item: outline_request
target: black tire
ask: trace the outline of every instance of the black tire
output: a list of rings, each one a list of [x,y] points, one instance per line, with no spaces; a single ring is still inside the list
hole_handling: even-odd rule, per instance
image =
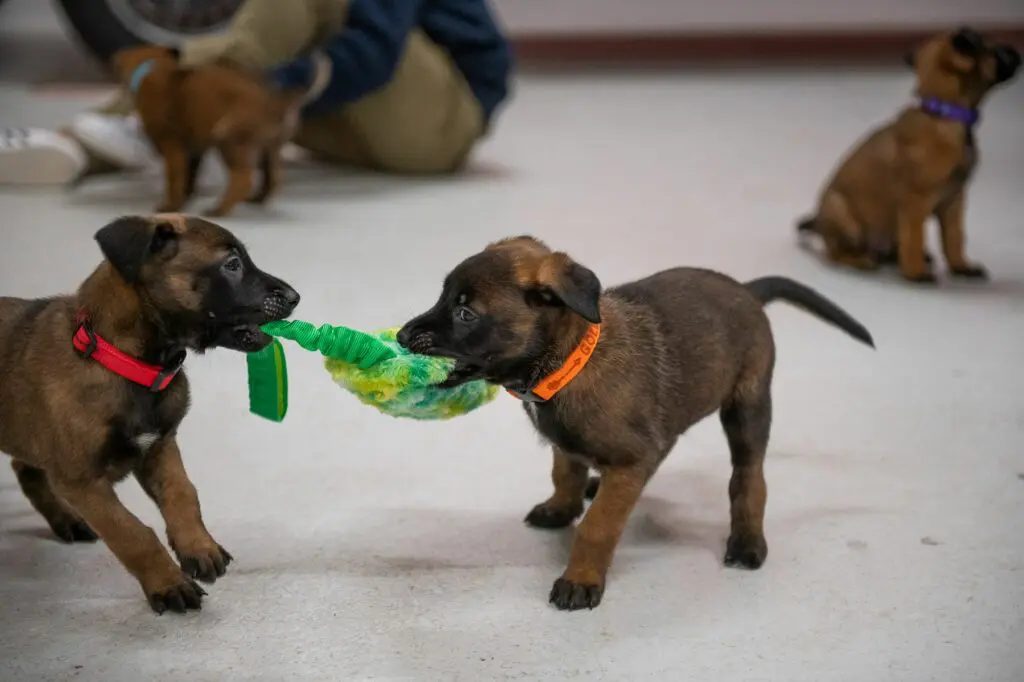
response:
[[[171,26],[158,28],[158,37],[154,38],[152,32],[147,35],[146,30],[139,27],[147,20],[141,19],[135,26],[112,8],[113,0],[59,0],[60,7],[73,32],[95,57],[106,64],[117,51],[124,48],[149,43],[176,45],[186,38],[222,28],[240,4],[242,0],[220,0],[220,2],[195,0],[196,4],[207,5],[220,5],[222,9],[205,26],[200,20],[197,27],[184,30]],[[121,2],[122,7],[128,3]]]
[[[106,64],[117,51],[124,48],[141,44],[145,42],[130,31],[112,11],[106,0],[58,0],[64,15],[77,37],[97,59]]]

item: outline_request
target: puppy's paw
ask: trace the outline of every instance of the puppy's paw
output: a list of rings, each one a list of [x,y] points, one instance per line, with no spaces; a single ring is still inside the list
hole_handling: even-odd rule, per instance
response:
[[[220,218],[228,216],[231,212],[233,207],[225,207],[221,205],[216,205],[203,211],[203,217]]]
[[[742,568],[753,570],[759,569],[766,559],[768,550],[765,538],[760,534],[745,532],[733,533],[728,539],[724,562],[727,567]]]
[[[581,502],[578,506],[569,507],[557,506],[545,502],[535,506],[524,519],[525,523],[534,528],[551,529],[566,528],[583,513],[583,506]]]
[[[172,543],[172,548],[178,558],[182,571],[189,577],[208,584],[214,583],[216,579],[225,575],[227,567],[234,558],[225,549],[210,538],[205,540],[189,543],[183,546]]]
[[[902,278],[911,283],[918,284],[925,284],[929,285],[934,284],[938,281],[934,273],[926,270],[919,273],[902,273]]]
[[[191,579],[182,574],[179,579],[163,586],[147,591],[147,599],[152,609],[158,614],[162,614],[168,610],[178,613],[184,613],[189,610],[201,610],[202,597],[207,593]]]
[[[63,515],[50,521],[51,528],[58,539],[65,543],[90,543],[95,542],[98,538],[97,534],[82,520],[70,515]]]
[[[877,255],[878,262],[884,265],[896,265],[899,261],[897,251],[886,251]],[[925,251],[923,256],[925,265],[930,267],[935,263],[934,258],[930,252]]]
[[[878,260],[869,254],[854,254],[852,255],[844,255],[841,262],[846,265],[856,270],[867,272],[873,272],[879,269],[880,265]]]
[[[254,205],[262,205],[268,202],[272,195],[272,189],[262,189],[251,196],[245,201],[248,203]]]
[[[578,583],[561,577],[554,582],[549,595],[549,603],[555,606],[558,610],[569,611],[596,608],[601,602],[605,585]]]
[[[970,279],[974,279],[983,281],[988,280],[989,276],[985,267],[979,264],[967,264],[958,268],[950,268],[950,273],[952,276]]]

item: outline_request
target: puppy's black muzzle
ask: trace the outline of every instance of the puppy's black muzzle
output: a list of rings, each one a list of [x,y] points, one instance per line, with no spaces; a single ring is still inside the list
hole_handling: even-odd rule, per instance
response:
[[[404,324],[396,335],[396,340],[401,346],[414,353],[427,354],[433,350],[436,343],[435,335],[430,331],[431,325],[431,318],[436,313],[432,310],[415,317]]]
[[[262,311],[269,321],[285,319],[291,315],[297,307],[301,299],[298,292],[281,280],[274,280],[275,285],[264,300],[262,306]]]
[[[428,353],[433,347],[433,337],[429,333],[417,331],[413,328],[403,327],[397,335],[397,340],[400,345],[413,353],[424,354]]]
[[[213,332],[214,345],[244,352],[257,352],[271,343],[271,337],[261,330],[260,326],[268,322],[285,319],[293,313],[301,299],[297,291],[285,282],[264,273],[260,273],[261,284],[258,290],[263,292],[261,298],[256,299],[246,312],[221,321]]]

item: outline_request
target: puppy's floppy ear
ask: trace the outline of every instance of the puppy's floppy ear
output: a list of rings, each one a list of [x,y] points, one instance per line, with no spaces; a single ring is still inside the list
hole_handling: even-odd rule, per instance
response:
[[[173,254],[177,249],[178,232],[173,225],[167,222],[154,221],[140,216],[127,216],[116,219],[96,232],[95,238],[104,256],[127,283],[132,284],[137,281],[143,265],[153,256]]]
[[[133,61],[131,48],[123,48],[115,53],[110,59],[110,67],[116,77],[120,80],[125,79],[131,67],[130,65]]]
[[[984,40],[981,35],[969,27],[965,26],[959,29],[952,37],[950,43],[953,49],[957,52],[966,56],[974,57],[981,53],[984,47]]]
[[[545,258],[541,264],[537,276],[537,284],[544,297],[575,312],[591,323],[601,323],[600,306],[601,284],[595,273],[574,261],[566,253],[556,252]]]
[[[949,40],[949,49],[946,56],[946,62],[953,69],[962,73],[966,73],[972,70],[975,66],[977,58],[984,52],[984,40],[981,35],[968,27],[963,27],[951,36]]]
[[[996,62],[996,83],[1002,83],[1009,80],[1015,76],[1021,65],[1021,55],[1016,49],[1008,45],[997,45],[994,51]]]

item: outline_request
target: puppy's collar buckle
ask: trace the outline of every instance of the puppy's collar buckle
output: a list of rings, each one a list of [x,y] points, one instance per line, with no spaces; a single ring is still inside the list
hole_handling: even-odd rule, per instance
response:
[[[179,351],[173,358],[171,362],[159,371],[157,375],[149,386],[150,392],[157,392],[162,391],[179,372],[183,364],[186,357],[185,351]]]
[[[537,403],[546,402],[546,399],[536,394],[533,389],[525,388],[506,388],[506,391],[511,395],[523,402],[528,403]]]
[[[506,392],[524,402],[533,403],[540,403],[548,401],[573,380],[583,369],[589,361],[600,337],[601,329],[601,324],[591,324],[579,344],[568,357],[561,367],[544,378],[531,388],[523,389],[506,387]]]
[[[185,352],[179,352],[168,366],[150,365],[124,353],[95,333],[87,316],[83,313],[77,317],[77,327],[72,339],[72,345],[84,359],[91,359],[115,374],[145,387],[152,392],[159,392],[165,390],[180,370],[185,358]]]

